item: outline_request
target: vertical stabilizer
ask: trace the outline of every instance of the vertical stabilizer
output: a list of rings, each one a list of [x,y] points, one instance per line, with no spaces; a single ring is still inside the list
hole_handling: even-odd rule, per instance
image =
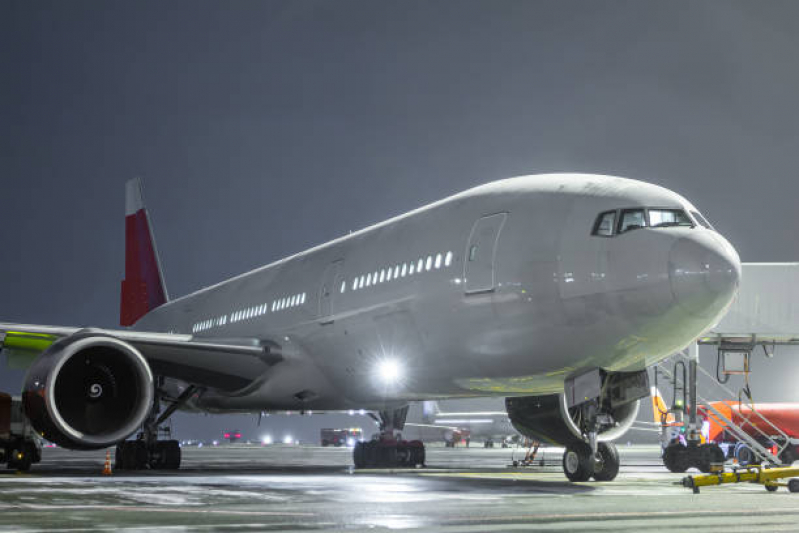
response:
[[[168,299],[166,288],[148,214],[144,205],[140,178],[133,178],[126,183],[125,252],[125,278],[122,282],[121,291],[120,324],[124,326],[132,325],[148,312],[165,303]]]
[[[423,423],[430,424],[434,423],[436,415],[440,412],[439,406],[437,401],[422,401],[422,419]]]

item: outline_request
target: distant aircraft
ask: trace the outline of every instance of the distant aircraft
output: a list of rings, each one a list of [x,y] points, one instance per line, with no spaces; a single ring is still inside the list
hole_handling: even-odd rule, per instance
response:
[[[65,448],[96,449],[118,444],[117,461],[125,468],[176,468],[181,461],[177,440],[158,440],[158,426],[177,409],[223,412],[371,410],[380,421],[381,438],[355,445],[353,460],[358,468],[424,464],[423,444],[396,440],[395,431],[403,429],[409,402],[468,396],[502,396],[514,426],[525,436],[565,446],[564,470],[569,480],[613,480],[619,468],[618,453],[609,441],[625,432],[635,418],[640,399],[650,392],[645,368],[682,349],[721,317],[737,290],[741,268],[735,250],[686,199],[662,187],[624,178],[581,174],[552,174],[519,177],[488,183],[182,297],[170,301],[138,179],[127,183],[125,276],[121,292],[121,330],[0,323],[5,348],[16,363],[30,365],[22,392],[25,410],[39,434]],[[123,441],[139,429],[137,440]]]
[[[480,442],[486,447],[493,447],[497,442],[504,447],[515,437],[519,435],[513,426],[504,407],[500,410],[482,409],[462,409],[458,401],[451,401],[447,407],[448,411],[443,411],[438,401],[423,401],[421,424],[407,423],[406,426],[416,426],[420,429],[425,428],[427,434],[433,432],[450,447],[456,446],[461,440]]]

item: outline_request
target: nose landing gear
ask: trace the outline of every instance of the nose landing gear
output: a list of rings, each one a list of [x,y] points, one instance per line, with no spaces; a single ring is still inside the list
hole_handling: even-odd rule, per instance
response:
[[[565,475],[572,482],[588,481],[592,477],[597,481],[612,481],[618,474],[620,462],[618,452],[614,444],[606,442],[597,442],[597,453],[592,453],[590,445],[584,442],[576,441],[568,446],[564,452],[562,464]]]

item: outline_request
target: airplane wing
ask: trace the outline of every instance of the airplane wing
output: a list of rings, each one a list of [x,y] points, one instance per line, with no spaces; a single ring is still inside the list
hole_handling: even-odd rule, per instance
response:
[[[270,367],[284,359],[278,345],[258,339],[238,338],[229,339],[197,338],[191,335],[122,330],[67,327],[8,323],[0,323],[0,346],[7,357],[7,365],[17,368],[27,368],[38,355],[59,339],[83,332],[103,337],[111,337],[128,343],[138,350],[146,360],[155,374],[178,379],[189,383],[231,392],[245,388]]]

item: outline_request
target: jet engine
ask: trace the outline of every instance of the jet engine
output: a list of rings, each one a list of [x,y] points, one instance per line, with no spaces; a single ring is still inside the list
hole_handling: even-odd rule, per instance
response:
[[[23,390],[23,401],[26,414],[38,433],[48,440],[66,448],[87,450],[104,448],[123,440],[141,426],[153,404],[154,386],[152,373],[145,359],[134,346],[118,339],[93,333],[88,329],[55,342],[36,359],[27,374]]]
[[[645,371],[630,373],[609,373],[599,370],[567,381],[564,393],[548,395],[506,398],[506,408],[513,426],[523,435],[532,439],[551,444],[566,446],[589,441],[588,433],[594,430],[597,442],[612,441],[624,434],[632,425],[638,414],[640,398],[649,394],[648,379]],[[596,379],[596,386],[583,386],[592,379]]]

